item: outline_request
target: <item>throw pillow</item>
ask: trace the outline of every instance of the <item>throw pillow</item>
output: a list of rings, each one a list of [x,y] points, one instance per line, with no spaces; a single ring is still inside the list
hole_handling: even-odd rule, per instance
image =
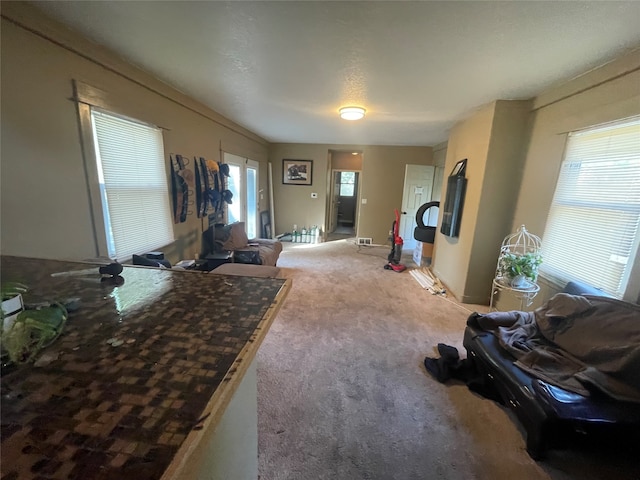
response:
[[[215,224],[215,251],[225,250],[224,244],[229,240],[231,233],[231,228],[229,225],[221,224]]]
[[[245,222],[236,222],[230,225],[230,235],[228,240],[224,243],[223,248],[226,250],[236,250],[244,248],[248,245],[248,239],[245,228]]]
[[[241,250],[236,250],[234,253],[234,262],[236,263],[261,265],[262,263],[260,256],[260,253],[258,249],[245,249]]]
[[[229,240],[231,230],[230,226],[222,224],[216,224],[210,227],[202,233],[201,240],[202,240],[201,257],[218,252],[225,250],[224,244]]]

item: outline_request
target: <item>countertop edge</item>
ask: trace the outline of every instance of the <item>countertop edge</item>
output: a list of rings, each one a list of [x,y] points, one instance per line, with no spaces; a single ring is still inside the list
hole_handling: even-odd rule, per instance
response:
[[[239,353],[232,366],[226,374],[220,385],[207,404],[202,414],[201,430],[191,430],[162,476],[160,480],[184,480],[186,471],[193,456],[207,445],[207,439],[212,436],[221,418],[255,357],[275,318],[291,288],[292,279],[285,279],[284,283],[253,334]]]

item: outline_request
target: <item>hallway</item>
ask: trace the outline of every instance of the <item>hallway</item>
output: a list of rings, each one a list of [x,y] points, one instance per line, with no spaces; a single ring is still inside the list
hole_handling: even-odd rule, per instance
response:
[[[355,229],[351,226],[347,226],[339,225],[335,230],[327,235],[326,241],[329,242],[334,241],[351,238],[355,237]]]

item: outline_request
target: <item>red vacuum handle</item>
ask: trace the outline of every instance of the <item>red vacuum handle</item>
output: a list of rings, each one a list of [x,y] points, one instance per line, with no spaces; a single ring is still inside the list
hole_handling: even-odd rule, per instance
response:
[[[400,215],[398,209],[395,209],[395,216],[396,220],[394,224],[393,233],[394,244],[397,245],[401,245],[403,244],[403,240],[399,235],[399,227]]]

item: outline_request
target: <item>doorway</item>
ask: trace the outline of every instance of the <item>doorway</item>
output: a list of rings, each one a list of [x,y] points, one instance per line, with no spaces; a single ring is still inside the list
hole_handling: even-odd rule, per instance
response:
[[[333,190],[332,229],[329,233],[343,235],[351,237],[355,236],[356,217],[357,205],[357,195],[359,183],[359,172],[353,171],[333,170]]]
[[[326,221],[327,231],[326,241],[350,238],[357,236],[358,224],[358,201],[360,197],[360,186],[362,178],[362,169],[363,157],[360,151],[329,151],[329,165],[327,215]]]
[[[403,191],[402,209],[402,213],[399,226],[399,232],[404,241],[404,247],[407,251],[415,249],[416,241],[413,234],[416,223],[415,215],[418,209],[422,204],[433,200],[432,193],[435,174],[435,167],[433,166],[407,164],[405,168],[405,175]],[[427,225],[434,227],[438,217],[432,218],[430,211]]]
[[[259,236],[258,213],[258,162],[232,154],[224,152],[224,163],[229,165],[228,189],[232,192],[232,203],[228,205],[227,216],[227,222],[230,223],[241,221],[245,222],[246,231],[248,238],[256,238]]]

